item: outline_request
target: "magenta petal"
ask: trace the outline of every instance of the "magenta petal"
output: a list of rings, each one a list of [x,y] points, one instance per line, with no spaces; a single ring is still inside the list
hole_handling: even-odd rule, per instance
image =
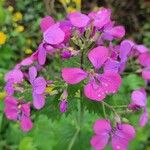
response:
[[[13,69],[15,70],[12,70],[5,75],[5,81],[9,81],[10,80],[14,82],[12,83],[21,83],[23,80],[23,72],[22,74],[21,70],[17,69]]]
[[[107,144],[109,139],[109,134],[104,134],[102,135],[96,135],[91,138],[90,142],[94,150],[103,150]]]
[[[150,67],[150,53],[147,52],[145,53],[140,54],[140,55],[138,59],[141,65],[146,67]]]
[[[33,66],[29,68],[29,78],[31,83],[33,83],[33,79],[34,81],[37,75],[37,71],[36,67]]]
[[[125,30],[123,26],[115,26],[117,27],[113,27],[112,29],[106,31],[106,33],[111,35],[116,38],[120,38],[124,37],[125,33]]]
[[[40,65],[44,65],[46,61],[46,50],[43,46],[43,43],[41,43],[38,49],[38,61]]]
[[[108,135],[110,131],[111,133],[111,129],[112,129],[109,121],[107,120],[102,119],[98,120],[95,122],[93,127],[95,134],[100,135],[105,134],[103,133],[108,133]]]
[[[54,24],[54,21],[52,17],[48,16],[47,16],[43,18],[42,19],[40,23],[40,25],[42,32],[45,32],[48,28]]]
[[[110,59],[106,61],[104,68],[104,72],[113,72],[118,73],[120,65],[121,64],[117,61],[112,59]]]
[[[135,137],[135,131],[134,127],[128,124],[121,124],[121,128],[120,131],[124,137],[125,138],[129,141],[134,139]],[[118,128],[118,130],[119,130],[119,129]]]
[[[65,33],[59,28],[58,24],[55,24],[53,25],[47,29],[44,33],[44,38],[45,42],[46,42],[53,45],[59,44],[63,42],[65,37]]]
[[[32,64],[33,64],[33,59],[30,57],[26,57],[28,58],[23,59],[20,64],[23,66],[28,66]]]
[[[31,130],[33,126],[31,119],[25,116],[22,116],[21,119],[20,125],[22,130],[25,132],[27,132]]]
[[[96,69],[99,69],[104,63],[107,59],[109,54],[109,50],[105,47],[104,46],[101,46],[97,47],[93,49],[88,53],[88,57],[91,62]]]
[[[115,150],[127,150],[128,146],[128,140],[124,139],[125,138],[119,137],[114,135],[112,138],[112,149]]]
[[[72,84],[76,84],[83,80],[87,77],[87,73],[81,69],[79,68],[63,68],[62,71],[62,77],[67,83]]]
[[[18,102],[17,101],[14,97],[10,96],[7,96],[5,99],[4,104],[5,102],[5,106],[4,111],[7,118],[11,120],[17,120],[18,116],[18,111],[17,106]]]
[[[40,77],[36,78],[33,82],[33,87],[34,91],[36,94],[40,94],[44,93],[46,86],[46,82],[44,78],[43,77]]]
[[[86,85],[85,85],[84,89],[84,93],[86,97],[92,100],[99,101],[103,100],[106,96],[104,91],[102,87],[98,85],[97,84],[95,81],[91,81]]]
[[[106,94],[109,93],[116,93],[119,89],[119,88],[121,85],[122,80],[119,74],[114,72],[115,73],[111,72],[107,72],[97,78],[99,79],[99,80],[102,85],[103,89],[106,93]]]
[[[133,91],[131,95],[132,103],[137,105],[141,107],[142,107],[146,106],[147,100],[146,96],[143,92],[139,90],[134,90],[136,91]]]
[[[111,14],[111,10],[109,9],[101,9],[101,10],[97,12],[94,16],[94,26],[100,29],[110,22],[111,21],[110,18]]]
[[[122,62],[125,62],[127,59],[127,57],[132,48],[134,44],[132,41],[128,40],[125,40],[121,42],[120,47],[120,52],[119,57],[120,57]]]
[[[139,124],[142,128],[143,127],[147,124],[148,120],[148,113],[146,108],[144,108],[144,111],[140,118]]]
[[[148,68],[144,68],[142,71],[142,75],[143,79],[148,80],[150,80],[150,67]]]
[[[135,48],[138,52],[143,53],[148,52],[148,48],[143,45],[136,45]]]
[[[45,97],[42,95],[38,95],[40,94],[33,93],[33,104],[36,109],[40,109],[44,107],[45,103]]]
[[[70,14],[69,13],[69,18],[73,26],[80,28],[85,27],[87,26],[90,20],[91,19],[87,16],[79,12],[74,12]]]
[[[26,116],[29,117],[30,115],[30,103],[25,103],[27,104],[22,104],[21,109],[22,113]]]

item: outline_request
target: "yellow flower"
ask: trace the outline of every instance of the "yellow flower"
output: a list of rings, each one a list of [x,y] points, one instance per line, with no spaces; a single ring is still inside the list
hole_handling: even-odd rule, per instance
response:
[[[67,6],[67,11],[68,13],[75,12],[77,10],[71,6],[69,6],[68,8]]]
[[[0,45],[2,45],[6,42],[6,38],[7,38],[6,34],[5,34],[2,32],[0,32]]]
[[[54,90],[54,86],[53,85],[49,85],[51,86],[46,87],[45,92],[50,95],[54,95],[58,93],[57,90]]]
[[[24,30],[24,26],[20,25],[16,27],[16,32],[23,32]]]
[[[29,48],[27,48],[23,51],[25,51],[25,54],[32,54],[33,51]]]
[[[58,1],[64,5],[68,5],[66,4],[70,3],[70,0],[60,0]]]
[[[12,19],[15,23],[16,22],[22,20],[23,16],[21,13],[22,12],[17,12],[13,14]]]
[[[10,6],[9,5],[7,9],[9,12],[13,12],[14,10],[14,9],[11,5]]]
[[[27,44],[31,45],[32,44],[32,40],[31,39],[27,39]]]
[[[81,0],[73,0],[73,1],[76,5],[77,10],[79,10],[80,12],[81,8]]]
[[[4,91],[2,92],[0,92],[0,100],[3,100],[5,97],[6,96],[6,92]]]

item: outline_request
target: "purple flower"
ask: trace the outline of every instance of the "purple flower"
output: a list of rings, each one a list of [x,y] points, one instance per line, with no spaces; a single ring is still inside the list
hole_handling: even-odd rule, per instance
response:
[[[94,124],[93,129],[95,133],[96,134],[92,137],[90,142],[94,150],[103,150],[105,148],[109,141],[109,140],[111,136],[111,143],[113,150],[126,150],[128,147],[128,143],[132,140],[134,139],[135,135],[135,130],[132,125],[126,124],[121,124],[117,125],[113,130],[110,123],[108,120],[104,120],[100,119],[102,120],[97,120]]]
[[[40,108],[44,107],[45,103],[45,98],[44,94],[46,87],[46,82],[44,78],[42,77],[37,77],[37,71],[35,67],[33,66],[29,68],[29,76],[30,82],[32,86],[33,96],[33,104],[36,109],[42,109]]]
[[[30,129],[31,131],[32,125],[33,127],[32,122],[30,118],[30,103],[25,103],[21,101],[19,101],[13,97],[11,96],[7,96],[5,99],[5,106],[4,110],[6,117],[10,120],[16,121],[19,120],[20,122],[21,129],[25,132],[28,132]]]
[[[145,89],[141,88],[141,89],[133,91],[131,95],[131,100],[132,100],[131,104],[129,104],[128,108],[133,110],[137,110],[142,109],[144,110],[143,113],[140,118],[139,124],[140,126],[144,126],[148,121],[148,114],[146,106],[147,104],[147,95]]]
[[[42,32],[44,32],[51,26],[55,23],[52,17],[48,16],[47,16],[43,18],[42,19],[40,23],[40,25]]]
[[[67,100],[63,100],[60,102],[60,106],[59,107],[61,112],[63,113],[67,111],[68,104]]]
[[[65,33],[63,31],[59,26],[59,24],[55,24],[51,26],[44,32],[43,36],[44,38],[44,40],[45,42],[52,45],[57,45],[63,42],[65,38]]]
[[[103,28],[106,24],[108,24],[111,20],[110,15],[111,17],[111,10],[110,9],[106,9],[104,8],[100,10],[96,13],[94,14],[96,15],[92,15],[94,19],[94,26],[98,28],[99,29]]]
[[[79,12],[72,12],[74,13],[70,13],[68,16],[69,20],[70,20],[72,25],[76,27],[81,28],[86,27],[90,21],[90,18],[86,15]]]
[[[67,50],[65,50],[61,52],[61,58],[64,59],[68,59],[72,56],[71,51]]]
[[[103,74],[99,74],[95,72],[86,72],[80,68],[66,68],[62,69],[62,76],[65,81],[69,84],[76,84],[80,82],[89,76],[89,82],[85,85],[84,90],[84,92],[85,96],[92,100],[100,101],[104,99],[106,95],[106,94],[115,93],[117,92],[121,84],[121,78],[119,74],[114,72],[104,72]],[[91,62],[96,70],[100,69],[108,57],[108,49],[102,46],[98,46],[100,47],[95,48],[89,52],[88,57]]]

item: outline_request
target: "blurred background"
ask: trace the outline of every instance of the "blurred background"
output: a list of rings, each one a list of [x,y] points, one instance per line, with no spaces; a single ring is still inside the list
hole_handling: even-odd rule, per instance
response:
[[[54,145],[58,141],[55,141],[56,137],[50,140],[51,136],[46,132],[51,130],[51,126],[57,126],[58,129],[60,127],[54,123],[51,123],[51,120],[45,116],[40,116],[37,122],[36,128],[32,132],[30,135],[23,134],[18,128],[18,125],[14,124],[7,126],[3,123],[3,117],[2,113],[3,109],[3,99],[5,95],[3,91],[4,79],[4,74],[10,69],[18,62],[25,57],[32,54],[36,49],[42,38],[42,34],[40,30],[39,23],[42,17],[46,15],[50,15],[59,20],[63,18],[68,12],[72,12],[77,10],[82,12],[87,13],[93,10],[97,10],[101,7],[108,7],[112,9],[114,19],[117,23],[125,26],[127,32],[126,37],[130,39],[134,39],[139,44],[143,43],[145,46],[150,47],[150,0],[84,0],[21,0],[0,0],[0,150],[18,150],[16,149],[25,150],[51,150],[50,145]],[[150,128],[146,128],[143,130],[141,129],[135,143],[133,143],[131,150],[150,150]],[[66,149],[56,148],[52,150],[65,150]],[[41,140],[43,142],[39,147],[38,143]],[[36,142],[33,145],[33,139],[36,139]],[[61,121],[62,125],[64,125],[63,119]],[[74,150],[80,150],[79,148]],[[140,146],[138,145],[140,142]]]

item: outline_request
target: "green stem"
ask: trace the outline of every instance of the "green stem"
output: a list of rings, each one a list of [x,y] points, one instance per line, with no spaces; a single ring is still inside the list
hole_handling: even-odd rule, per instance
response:
[[[105,107],[104,103],[102,103],[103,113],[105,118],[107,118]]]
[[[79,129],[78,127],[72,139],[71,140],[71,141],[68,147],[68,150],[72,150],[72,148],[77,138],[80,131],[80,127]]]

